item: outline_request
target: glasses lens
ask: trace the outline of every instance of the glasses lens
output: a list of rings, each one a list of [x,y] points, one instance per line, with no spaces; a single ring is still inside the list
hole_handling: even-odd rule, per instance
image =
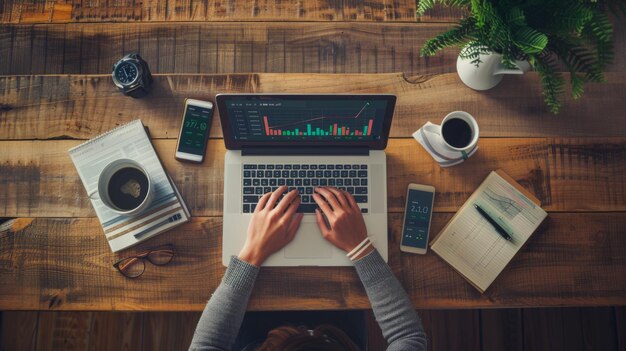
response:
[[[158,265],[164,265],[169,263],[172,259],[174,255],[174,254],[173,250],[169,249],[160,249],[158,250],[152,251],[148,256],[148,258],[153,264]]]
[[[118,266],[119,271],[125,276],[130,278],[134,278],[139,276],[143,273],[145,269],[145,265],[142,259],[136,258],[127,258],[120,262]]]

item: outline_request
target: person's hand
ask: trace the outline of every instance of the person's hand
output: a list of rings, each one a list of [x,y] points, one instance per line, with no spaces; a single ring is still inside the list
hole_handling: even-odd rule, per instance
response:
[[[313,198],[321,210],[316,210],[317,222],[319,226],[323,237],[337,247],[344,251],[349,252],[353,249],[367,237],[367,229],[361,212],[353,196],[347,192],[331,187],[321,187],[314,190]],[[327,222],[324,220],[325,215]]]
[[[270,256],[288,244],[294,237],[303,217],[303,213],[295,213],[300,203],[300,197],[297,190],[293,190],[284,196],[282,200],[277,204],[282,194],[287,190],[287,186],[281,186],[276,191],[263,195],[260,199],[256,207],[249,224],[246,241],[243,248],[238,256],[242,260],[254,265],[259,266]]]

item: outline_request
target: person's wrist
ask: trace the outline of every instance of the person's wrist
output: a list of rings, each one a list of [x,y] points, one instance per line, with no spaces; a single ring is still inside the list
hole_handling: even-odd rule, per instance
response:
[[[368,237],[367,233],[362,235],[361,236],[360,234],[358,239],[352,239],[356,241],[354,241],[350,243],[344,248],[342,249],[347,253],[351,253],[349,252],[353,251],[359,247],[360,246],[361,248],[364,243],[365,245],[366,240]]]
[[[239,259],[255,266],[261,266],[265,259],[261,253],[255,250],[248,249],[244,247],[238,256]]]
[[[368,246],[363,252],[356,256],[351,259],[352,261],[356,261],[366,256],[376,249],[374,247],[373,245]]]

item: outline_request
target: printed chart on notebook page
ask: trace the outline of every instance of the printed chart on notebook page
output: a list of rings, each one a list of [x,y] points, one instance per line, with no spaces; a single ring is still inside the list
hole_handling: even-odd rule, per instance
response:
[[[469,200],[470,204],[477,204],[492,213],[497,215],[497,222],[511,229],[513,240],[506,240],[496,232],[493,226],[471,206],[466,207],[458,218],[450,224],[446,231],[446,235],[436,242],[437,248],[455,268],[461,271],[480,286],[488,286],[513,257],[545,216],[545,212],[503,179],[493,174]]]

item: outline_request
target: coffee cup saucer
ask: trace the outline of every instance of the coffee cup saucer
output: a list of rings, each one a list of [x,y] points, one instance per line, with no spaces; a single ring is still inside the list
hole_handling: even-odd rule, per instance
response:
[[[452,149],[445,144],[441,135],[432,130],[437,126],[432,123],[428,122],[414,133],[413,136],[420,145],[432,156],[435,161],[439,163],[441,167],[450,167],[461,163],[474,154],[477,150],[479,146],[476,146],[470,150],[466,151],[460,151]]]

